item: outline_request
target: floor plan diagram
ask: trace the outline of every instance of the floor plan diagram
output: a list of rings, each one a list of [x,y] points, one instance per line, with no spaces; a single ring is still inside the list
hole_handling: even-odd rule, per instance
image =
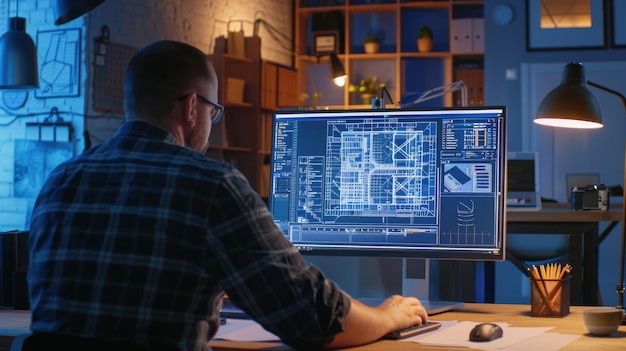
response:
[[[387,121],[373,123],[329,123],[328,127],[327,144],[326,184],[332,184],[325,191],[325,196],[327,215],[334,216],[414,216],[423,217],[434,216],[436,205],[436,143],[437,139],[436,124],[432,122],[406,123]]]

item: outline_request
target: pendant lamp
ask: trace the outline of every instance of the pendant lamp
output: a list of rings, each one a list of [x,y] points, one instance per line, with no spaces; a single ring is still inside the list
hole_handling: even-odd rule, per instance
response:
[[[93,9],[105,1],[106,0],[56,0],[54,4],[54,11],[55,25],[60,25],[68,22],[78,17],[79,17]]]
[[[9,19],[9,30],[0,37],[0,90],[5,89],[18,89],[22,90],[39,88],[38,77],[37,52],[33,40],[25,31],[26,25],[26,19],[19,17],[13,17]]]

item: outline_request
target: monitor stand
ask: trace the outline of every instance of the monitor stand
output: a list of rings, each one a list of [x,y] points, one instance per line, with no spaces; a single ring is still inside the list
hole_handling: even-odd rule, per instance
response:
[[[438,300],[430,298],[430,259],[425,259],[401,258],[402,269],[401,284],[401,296],[413,296],[418,297],[430,316],[432,315],[452,310],[464,306],[463,302],[447,301]],[[375,306],[381,303],[384,299],[376,298],[360,298],[361,301],[369,305]]]
[[[305,260],[319,268],[327,278],[337,282],[341,288],[353,297],[370,306],[377,306],[390,296],[396,294],[404,296],[413,296],[418,297],[430,316],[436,314],[462,307],[464,302],[445,301],[430,299],[430,260],[424,259],[362,257],[314,256],[304,256]],[[228,318],[249,318],[245,313],[229,301],[225,300],[221,313],[221,317]]]

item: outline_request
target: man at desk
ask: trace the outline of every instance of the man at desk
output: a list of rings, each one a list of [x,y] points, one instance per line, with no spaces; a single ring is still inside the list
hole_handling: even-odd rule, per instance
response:
[[[393,296],[377,307],[368,307],[350,297],[314,267],[306,263],[275,224],[262,200],[236,169],[205,156],[211,125],[221,118],[223,107],[217,104],[218,88],[217,76],[207,56],[189,45],[172,41],[158,41],[140,50],[129,62],[124,80],[126,121],[113,138],[56,168],[51,174],[39,195],[33,212],[29,241],[30,264],[28,274],[33,336],[26,340],[24,349],[71,349],[72,345],[91,350],[122,348],[137,350],[196,350],[208,347],[206,342],[217,332],[220,303],[225,290],[233,302],[264,327],[292,346],[309,349],[358,345],[374,341],[388,332],[424,322],[428,316],[416,298]]]

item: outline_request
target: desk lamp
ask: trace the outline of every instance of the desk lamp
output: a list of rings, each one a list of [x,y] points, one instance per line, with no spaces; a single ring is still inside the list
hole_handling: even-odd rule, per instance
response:
[[[592,93],[587,89],[586,84],[618,96],[626,107],[626,98],[620,93],[608,88],[586,80],[583,64],[579,63],[570,63],[565,66],[561,84],[546,95],[538,109],[534,122],[541,125],[556,127],[584,129],[595,129],[603,127],[599,105]],[[622,201],[622,227],[619,278],[616,290],[618,301],[616,308],[624,310],[624,266],[626,243],[626,201]],[[626,156],[624,162],[624,184],[626,184]]]
[[[329,55],[329,67],[332,81],[336,86],[344,87],[347,76],[343,65],[335,52],[329,52],[316,55],[318,64],[320,61],[321,57]],[[254,21],[254,32],[253,36],[258,36],[258,29],[260,24],[263,24],[270,34],[284,49],[289,51],[291,54],[298,55],[298,49],[286,47],[283,42],[291,42],[293,46],[292,39],[264,20],[259,18]]]
[[[335,53],[331,53],[329,63],[330,67],[331,77],[334,83],[338,86],[344,86],[347,76],[344,69],[343,65]]]
[[[426,90],[425,92],[409,93],[399,102],[401,106],[406,106],[415,105],[420,103],[452,92],[461,91],[461,106],[467,106],[467,85],[461,80],[459,80],[454,82]]]
[[[467,85],[461,80],[459,80],[454,82],[429,89],[425,91],[414,93],[413,92],[409,93],[397,103],[402,107],[405,107],[415,105],[444,95],[450,93],[455,92],[460,90],[461,94],[461,106],[467,106]],[[385,93],[388,97],[392,105],[393,103],[391,97],[385,86],[381,90],[381,94],[380,98],[376,97],[372,100],[372,109],[383,109],[387,106],[384,97]]]

